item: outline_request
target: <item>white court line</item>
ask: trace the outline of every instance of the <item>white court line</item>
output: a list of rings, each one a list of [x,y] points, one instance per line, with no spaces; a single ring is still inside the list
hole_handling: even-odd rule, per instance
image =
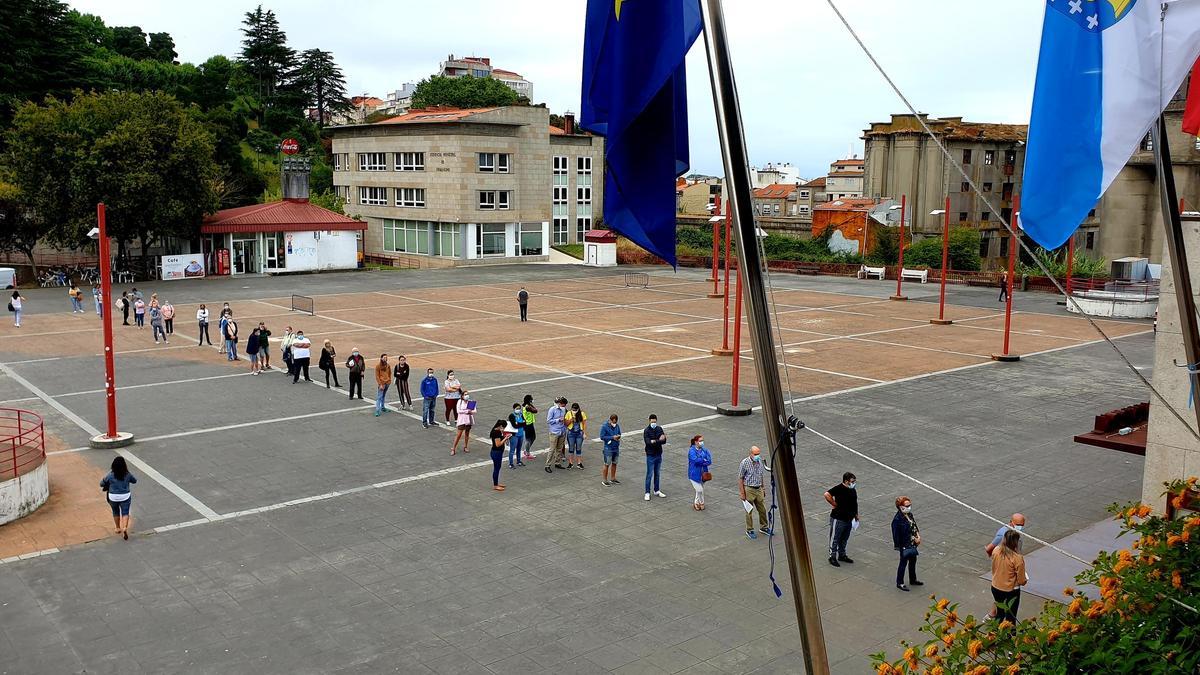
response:
[[[60,552],[59,548],[55,547],[52,548],[36,551],[0,559],[0,565],[26,560],[43,556],[55,554]]]
[[[20,338],[24,338],[44,336],[51,336],[78,333],[90,332],[99,328],[87,328],[66,330],[35,333],[19,333],[11,335],[6,335],[0,336],[0,339]]]
[[[113,451],[124,457],[126,461],[138,468],[142,473],[159,484],[205,517],[215,517],[217,513],[198,499],[167,478],[126,448],[118,448]],[[90,437],[101,436],[101,431],[4,364],[0,362],[0,371],[2,371],[66,417],[87,433]]]

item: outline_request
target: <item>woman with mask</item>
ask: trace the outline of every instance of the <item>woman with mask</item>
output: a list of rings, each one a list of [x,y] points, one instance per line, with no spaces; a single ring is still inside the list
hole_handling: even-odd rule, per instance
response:
[[[516,430],[512,434],[509,442],[508,461],[510,469],[514,469],[518,466],[524,466],[521,454],[523,448],[525,436],[524,432],[525,428],[525,418],[523,408],[521,403],[514,403],[507,422]],[[514,456],[515,455],[516,462],[514,465]]]
[[[489,435],[490,443],[490,456],[493,463],[493,490],[498,491],[505,491],[505,486],[499,483],[499,476],[501,467],[501,463],[504,455],[504,446],[509,441],[511,434],[505,431],[506,424],[505,420],[497,420],[494,425]]]
[[[536,416],[539,411],[534,404],[533,396],[526,394],[523,399],[522,409],[525,421],[525,432],[524,445],[525,459],[532,459],[533,455],[531,451],[533,445],[536,438]]]
[[[456,409],[456,420],[457,430],[451,450],[451,455],[455,454],[460,439],[462,439],[464,453],[469,453],[470,432],[473,425],[476,412],[475,402],[471,400],[469,392],[462,391]]]
[[[461,382],[457,379],[453,370],[448,370],[446,379],[444,383],[444,395],[445,417],[447,425],[454,425],[457,415],[457,405],[461,397],[461,393],[462,387]]]
[[[567,429],[567,442],[568,448],[567,452],[568,470],[574,464],[580,469],[584,468],[582,461],[582,453],[583,443],[586,438],[587,426],[587,415],[582,411],[579,402],[571,403],[570,408],[567,412],[564,419]]]
[[[896,578],[896,586],[899,590],[906,591],[911,590],[904,583],[904,577],[906,566],[908,570],[909,584],[917,587],[924,584],[916,579],[916,560],[921,539],[920,533],[911,510],[911,500],[906,496],[900,496],[895,500],[897,510],[891,525],[894,548],[899,552],[900,558]]]
[[[324,372],[327,389],[330,389],[330,378],[332,375],[333,381],[333,385],[338,388],[341,388],[336,369],[336,351],[330,340],[324,340],[318,365],[319,369]]]
[[[688,477],[695,491],[695,495],[693,507],[696,511],[704,510],[705,506],[704,495],[704,483],[711,478],[709,468],[712,462],[711,454],[704,444],[703,436],[697,435],[691,439],[688,455]]]

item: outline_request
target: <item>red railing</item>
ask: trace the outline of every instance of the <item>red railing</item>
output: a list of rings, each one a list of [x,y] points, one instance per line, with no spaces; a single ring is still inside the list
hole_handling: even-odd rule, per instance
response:
[[[8,408],[0,408],[0,480],[8,480],[31,472],[45,461],[45,443],[43,419],[39,414],[30,411]]]

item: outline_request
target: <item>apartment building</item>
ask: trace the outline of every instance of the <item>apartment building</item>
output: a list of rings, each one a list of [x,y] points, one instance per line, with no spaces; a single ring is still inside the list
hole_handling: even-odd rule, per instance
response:
[[[583,242],[584,232],[592,228],[603,203],[603,138],[577,132],[572,116],[566,116],[566,129],[551,128],[547,108],[516,106],[491,108],[417,110],[377,123],[332,128],[333,180],[336,191],[346,199],[346,213],[365,219],[364,254],[426,268],[486,262],[546,260],[551,245]]]
[[[830,170],[826,178],[825,192],[829,200],[842,199],[854,199],[863,197],[865,171],[864,166],[864,159],[854,158],[835,160],[830,166]]]
[[[492,78],[506,85],[520,96],[532,100],[532,83],[515,72],[493,67],[489,58],[472,56],[456,58],[452,53],[445,61],[441,63],[437,75],[450,78],[468,77]]]

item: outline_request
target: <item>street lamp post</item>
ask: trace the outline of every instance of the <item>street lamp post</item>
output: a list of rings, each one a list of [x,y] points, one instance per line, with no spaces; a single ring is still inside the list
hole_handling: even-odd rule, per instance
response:
[[[936,325],[950,325],[954,321],[946,319],[944,315],[946,283],[949,266],[948,255],[949,216],[950,199],[947,195],[944,209],[931,211],[929,215],[944,215],[943,222],[943,233],[942,262],[940,274],[939,309],[939,315],[937,319],[931,319],[930,323]]]
[[[891,206],[889,210],[900,210],[898,245],[898,261],[896,274],[897,280],[896,294],[889,298],[894,301],[903,301],[909,299],[902,294],[902,285],[904,264],[904,233],[906,202],[906,195],[902,195],[901,204],[897,206]]]
[[[112,325],[114,305],[111,294],[111,278],[110,247],[106,225],[106,207],[100,202],[97,206],[98,227],[89,232],[89,236],[98,240],[100,262],[101,292],[102,305],[101,309],[104,344],[105,376],[105,388],[107,419],[106,433],[90,438],[89,445],[93,448],[117,448],[133,444],[134,438],[131,433],[117,431],[117,411],[115,389],[115,367]]]

